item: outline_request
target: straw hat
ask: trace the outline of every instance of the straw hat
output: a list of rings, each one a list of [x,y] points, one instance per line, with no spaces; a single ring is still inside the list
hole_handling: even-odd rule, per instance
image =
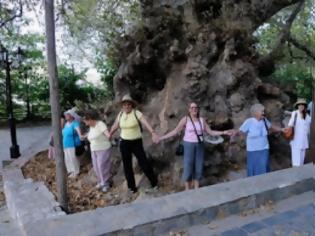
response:
[[[127,95],[124,95],[120,103],[121,105],[126,102],[128,102],[132,104],[134,108],[137,104],[134,100],[133,100],[129,94],[125,94]]]
[[[64,115],[69,114],[67,115],[71,115],[74,119],[74,120],[79,121],[80,121],[81,117],[75,112],[75,108],[71,108],[73,109],[70,109],[64,112]]]
[[[295,102],[294,106],[296,109],[298,105],[302,104],[306,106],[307,106],[307,102],[306,101],[304,98],[298,98],[296,104]]]

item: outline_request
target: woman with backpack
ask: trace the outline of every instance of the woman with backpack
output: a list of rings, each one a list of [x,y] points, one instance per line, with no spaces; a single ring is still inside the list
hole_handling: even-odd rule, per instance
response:
[[[184,169],[182,179],[185,183],[185,190],[187,190],[195,188],[195,189],[199,188],[199,183],[202,177],[204,158],[204,150],[203,135],[205,131],[208,134],[213,136],[226,135],[230,135],[232,131],[218,131],[212,130],[206,122],[204,118],[199,116],[199,108],[197,104],[193,102],[189,107],[189,111],[188,115],[182,118],[175,129],[164,135],[159,138],[159,141],[172,137],[184,130],[184,136],[183,140],[184,148]]]
[[[153,169],[148,161],[143,147],[142,134],[142,125],[151,133],[153,141],[159,139],[155,132],[151,126],[140,111],[136,109],[136,103],[129,95],[125,95],[121,102],[122,110],[118,115],[110,131],[110,137],[120,128],[120,150],[122,157],[123,164],[125,176],[127,181],[128,187],[133,193],[137,192],[132,163],[132,153],[136,156],[140,167],[149,180],[153,188],[157,186],[158,181]]]

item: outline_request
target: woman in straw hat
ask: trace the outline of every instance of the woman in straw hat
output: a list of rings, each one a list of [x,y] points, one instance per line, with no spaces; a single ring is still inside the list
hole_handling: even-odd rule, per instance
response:
[[[73,109],[71,109],[64,112],[65,118],[65,122],[64,126],[62,130],[63,140],[63,144],[65,159],[65,163],[67,171],[69,175],[69,177],[75,177],[79,174],[80,170],[80,165],[79,161],[76,156],[75,151],[75,147],[80,145],[81,144],[81,140],[79,140],[84,138],[81,134],[81,128],[80,130],[79,120],[80,118]]]
[[[293,113],[292,111],[291,117],[288,124],[289,127],[294,127],[294,136],[290,143],[291,147],[292,166],[300,166],[304,164],[305,152],[305,150],[309,148],[309,141],[308,139],[310,132],[311,117],[307,114],[307,103],[305,99],[302,99],[300,97],[294,105],[295,110],[296,109]]]
[[[129,95],[125,95],[120,103],[122,107],[122,111],[118,115],[110,131],[110,136],[112,136],[119,127],[121,131],[120,134],[120,148],[124,169],[125,176],[127,180],[128,188],[133,192],[137,192],[137,191],[132,164],[132,154],[135,155],[141,168],[150,181],[152,187],[157,186],[157,178],[153,171],[153,169],[147,159],[146,155],[144,151],[142,139],[142,125],[150,132],[154,141],[158,139],[158,137],[153,129],[141,112],[136,109],[136,103]]]

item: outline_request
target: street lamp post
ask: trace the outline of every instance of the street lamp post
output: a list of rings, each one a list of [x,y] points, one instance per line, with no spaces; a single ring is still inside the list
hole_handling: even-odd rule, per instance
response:
[[[12,145],[10,148],[10,157],[13,158],[17,158],[20,156],[19,145],[17,144],[16,131],[15,121],[14,117],[12,99],[12,92],[11,85],[10,68],[11,62],[9,61],[9,57],[7,49],[3,47],[4,46],[0,44],[0,62],[3,66],[5,70],[6,74],[6,107],[8,118],[8,124],[10,128],[11,140]]]
[[[27,108],[27,113],[26,118],[29,120],[31,117],[30,104],[29,91],[28,74],[29,67],[26,67],[24,71],[25,88],[25,96]]]

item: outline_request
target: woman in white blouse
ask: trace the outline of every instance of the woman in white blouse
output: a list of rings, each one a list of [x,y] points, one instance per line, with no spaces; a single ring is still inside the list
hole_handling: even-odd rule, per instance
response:
[[[294,136],[291,142],[290,141],[291,148],[292,166],[300,166],[304,164],[305,154],[305,150],[309,148],[309,138],[310,130],[311,118],[307,113],[307,103],[305,99],[298,99],[294,106],[296,110],[292,112],[291,117],[288,124],[289,127],[294,127]]]

